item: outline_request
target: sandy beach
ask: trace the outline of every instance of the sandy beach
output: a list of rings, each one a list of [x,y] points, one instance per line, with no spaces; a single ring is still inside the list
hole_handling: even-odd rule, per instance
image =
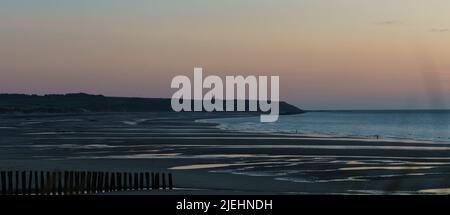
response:
[[[315,138],[284,134],[264,134],[219,130],[216,124],[195,122],[196,120],[220,117],[236,117],[240,114],[194,113],[88,113],[84,114],[40,114],[0,115],[0,170],[90,170],[113,171],[158,171],[171,172],[174,176],[175,191],[152,191],[109,193],[108,194],[357,194],[441,194],[448,193],[450,172],[450,146],[442,143],[420,142],[370,141],[339,138]]]

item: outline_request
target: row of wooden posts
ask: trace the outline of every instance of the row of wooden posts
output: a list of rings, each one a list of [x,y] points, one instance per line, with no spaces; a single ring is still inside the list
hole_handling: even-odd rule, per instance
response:
[[[93,194],[107,192],[138,190],[144,190],[173,189],[173,179],[171,173],[139,172],[103,172],[81,171],[0,171],[0,195],[72,195]]]

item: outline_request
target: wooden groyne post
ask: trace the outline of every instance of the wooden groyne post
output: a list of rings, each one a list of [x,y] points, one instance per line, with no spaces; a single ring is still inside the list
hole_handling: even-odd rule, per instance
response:
[[[0,171],[0,195],[74,195],[93,194],[106,192],[152,190],[166,189],[173,190],[173,177],[171,173],[149,172],[107,172],[85,171],[13,171]]]

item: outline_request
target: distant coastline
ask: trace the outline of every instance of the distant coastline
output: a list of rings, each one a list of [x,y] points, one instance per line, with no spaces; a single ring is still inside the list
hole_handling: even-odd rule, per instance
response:
[[[72,113],[95,112],[172,112],[171,105],[171,99],[165,98],[147,98],[125,97],[112,97],[100,95],[94,95],[83,93],[71,93],[69,94],[32,95],[24,94],[0,94],[0,113]],[[280,114],[284,115],[299,114],[304,113],[304,111],[292,105],[282,101],[280,104]]]

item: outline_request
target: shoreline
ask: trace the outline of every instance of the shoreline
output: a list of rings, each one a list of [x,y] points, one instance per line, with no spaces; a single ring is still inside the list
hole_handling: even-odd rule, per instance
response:
[[[279,135],[295,137],[300,138],[306,140],[315,140],[319,139],[323,140],[352,141],[382,142],[393,143],[399,142],[404,143],[410,143],[433,144],[450,144],[450,140],[448,141],[424,140],[413,139],[403,138],[388,138],[378,137],[380,138],[365,136],[359,136],[361,137],[353,136],[341,136],[337,135],[335,136],[331,135],[319,134],[309,134],[288,132],[278,131],[246,131],[234,129],[224,128],[222,123],[213,120],[228,119],[232,119],[237,117],[223,117],[219,118],[199,119],[193,122],[200,123],[211,123],[216,124],[216,128],[224,131],[228,131],[240,133],[248,133],[270,135]],[[314,111],[320,113],[325,111]],[[239,116],[236,118],[240,118]]]

